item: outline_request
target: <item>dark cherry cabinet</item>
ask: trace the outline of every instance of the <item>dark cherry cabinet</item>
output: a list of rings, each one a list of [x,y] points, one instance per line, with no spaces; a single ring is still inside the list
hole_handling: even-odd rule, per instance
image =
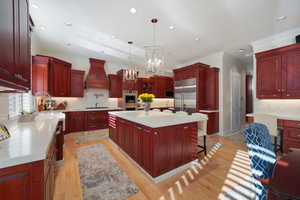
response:
[[[207,128],[207,133],[208,135],[218,133],[219,131],[219,112],[208,112],[210,113],[204,112],[200,112],[207,115],[208,115]]]
[[[0,22],[0,44],[3,51],[0,55],[0,84],[7,87],[11,87],[17,89],[26,90],[30,89],[31,64],[30,59],[31,50],[29,17],[28,2],[27,0],[12,0],[8,1],[1,1],[0,6],[1,17]]]
[[[150,78],[154,79],[153,80],[153,93],[155,94],[156,98],[170,98],[167,94],[167,92],[174,92],[174,83],[173,78],[164,76],[155,76]]]
[[[51,96],[58,97],[69,97],[70,95],[70,84],[71,68],[71,64],[55,59],[51,59],[49,74],[49,92]]]
[[[45,160],[38,161],[19,165],[6,168],[0,170],[0,195],[1,199],[6,200],[52,200],[54,196],[55,176],[55,167],[54,163],[56,159],[55,139],[50,146]]]
[[[299,78],[300,72],[299,66],[300,62],[300,44],[298,43],[292,45],[259,53],[256,54],[257,64],[257,81],[256,85],[257,94],[257,98],[264,99],[300,99],[300,82]]]
[[[52,57],[37,55],[39,56],[33,56],[32,61],[32,80],[33,78],[32,86],[32,90],[34,95],[38,95],[43,96],[47,93],[54,97],[70,97],[71,69],[71,64],[61,60]]]
[[[70,81],[71,79],[70,86],[70,96],[73,97],[84,97],[84,77],[85,71],[75,70],[71,70],[71,76]]]
[[[218,110],[219,108],[219,68],[214,67],[208,68],[207,69],[203,71],[204,75],[203,79],[204,79],[200,84],[204,85],[198,87],[202,89],[199,92],[200,97],[199,98],[199,99],[203,99],[203,103],[202,103],[199,105],[200,109],[207,110]],[[204,95],[200,94],[203,93]]]
[[[113,74],[109,74],[108,76],[109,80],[109,97],[112,98],[121,98],[122,96],[122,80],[120,76],[118,75]]]
[[[66,114],[66,118],[67,128],[68,132],[76,132],[85,131],[86,129],[86,112],[67,112]]]
[[[282,57],[282,68],[283,66],[282,73],[282,96],[285,98],[300,98],[300,46],[298,49],[285,53]]]
[[[187,163],[195,159],[197,155],[197,123],[193,123],[159,128],[155,129],[110,115],[109,117],[111,121],[109,122],[110,139],[116,144],[147,172],[153,177],[156,177]]]
[[[260,98],[280,98],[281,96],[281,80],[282,82],[281,75],[281,56],[269,56],[271,57],[261,58],[257,60],[257,97]]]
[[[83,131],[89,131],[108,128],[109,123],[111,123],[109,120],[108,112],[111,111],[115,111],[113,110],[104,110],[102,111],[85,111],[69,112],[65,112],[66,118],[66,133],[78,132]]]

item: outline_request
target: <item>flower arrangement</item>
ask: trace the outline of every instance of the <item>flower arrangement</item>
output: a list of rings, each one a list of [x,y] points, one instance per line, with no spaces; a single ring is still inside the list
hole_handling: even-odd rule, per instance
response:
[[[140,94],[138,98],[142,100],[142,102],[146,103],[150,103],[154,100],[152,99],[156,97],[155,96],[154,94],[144,93],[142,94]]]

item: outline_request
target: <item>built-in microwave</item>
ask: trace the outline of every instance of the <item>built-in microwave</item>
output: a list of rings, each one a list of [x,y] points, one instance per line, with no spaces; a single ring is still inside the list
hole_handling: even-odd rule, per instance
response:
[[[137,99],[138,101],[137,93],[139,92],[132,90],[127,90],[123,91],[123,106],[126,110],[129,109],[136,109],[137,107]]]

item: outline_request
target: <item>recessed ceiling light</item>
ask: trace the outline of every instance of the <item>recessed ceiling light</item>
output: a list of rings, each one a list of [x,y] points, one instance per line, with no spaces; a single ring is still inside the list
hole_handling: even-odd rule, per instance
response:
[[[246,50],[243,49],[239,49],[239,52],[242,53]]]
[[[70,27],[71,25],[72,27],[72,23],[70,22],[66,22],[65,25]]]
[[[32,4],[31,7],[37,9],[40,7],[36,4]]]
[[[117,38],[113,35],[110,37],[113,39]]]
[[[288,17],[286,16],[281,16],[277,18],[277,21],[282,21],[286,19]]]
[[[134,8],[131,8],[130,11],[131,14],[134,14],[138,11]]]
[[[197,37],[197,38],[194,39],[197,41],[199,41],[201,39]]]
[[[174,30],[176,28],[173,26],[169,26],[170,31],[171,30]]]

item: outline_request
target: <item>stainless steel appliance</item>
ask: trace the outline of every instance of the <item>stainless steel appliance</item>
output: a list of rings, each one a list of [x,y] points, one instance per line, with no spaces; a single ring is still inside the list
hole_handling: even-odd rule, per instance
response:
[[[136,110],[137,108],[137,101],[138,99],[137,94],[138,92],[133,90],[127,90],[123,91],[123,99],[122,97],[123,104],[123,108],[126,110]]]
[[[175,81],[175,89],[174,102],[175,110],[179,111],[192,111],[196,110],[196,78],[190,78],[192,79],[188,79],[177,81]]]

